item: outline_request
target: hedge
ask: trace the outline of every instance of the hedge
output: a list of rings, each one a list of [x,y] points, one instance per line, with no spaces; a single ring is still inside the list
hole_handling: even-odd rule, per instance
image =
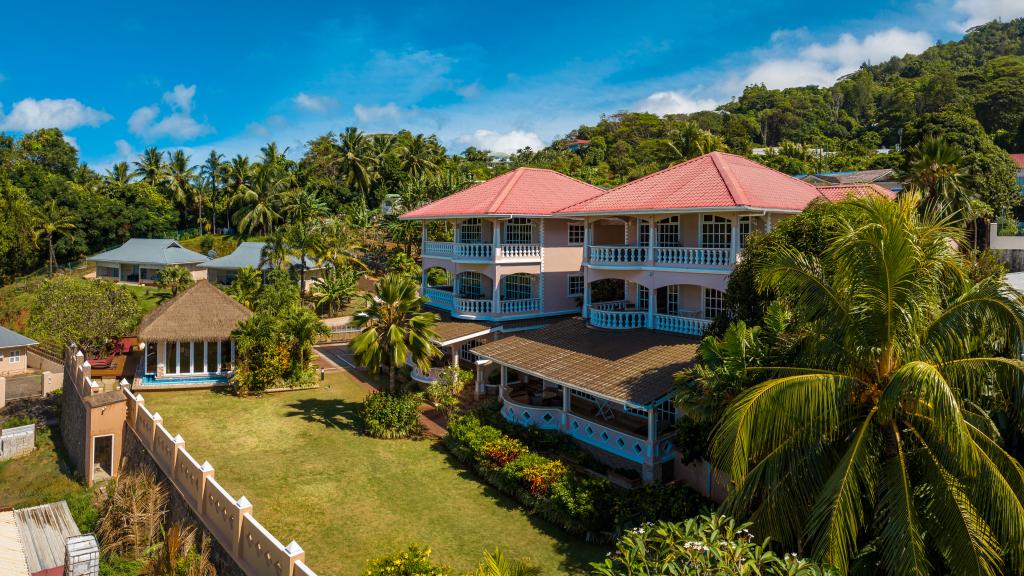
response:
[[[590,540],[611,540],[625,528],[651,521],[664,520],[681,520],[697,515],[712,504],[695,491],[678,483],[649,485],[635,490],[622,489],[602,477],[595,477],[578,472],[556,459],[548,458],[531,451],[525,444],[493,427],[483,424],[472,414],[455,418],[450,422],[444,442],[455,458],[472,468],[486,481],[502,492],[514,497],[531,510],[572,533],[585,536]]]

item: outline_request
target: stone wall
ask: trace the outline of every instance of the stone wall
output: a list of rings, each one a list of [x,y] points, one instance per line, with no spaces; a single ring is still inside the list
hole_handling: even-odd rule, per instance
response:
[[[76,386],[76,374],[72,364],[66,363],[62,385],[60,423],[61,435],[68,459],[80,473],[84,473],[86,463],[87,413],[87,409]]]

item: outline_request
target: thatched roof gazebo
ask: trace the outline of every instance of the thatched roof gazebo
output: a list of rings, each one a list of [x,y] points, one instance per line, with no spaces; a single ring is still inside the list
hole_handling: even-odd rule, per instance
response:
[[[180,341],[207,342],[228,340],[237,325],[251,317],[252,313],[249,309],[229,296],[206,280],[200,280],[191,287],[157,307],[142,320],[138,332],[139,340],[143,342],[169,342]]]

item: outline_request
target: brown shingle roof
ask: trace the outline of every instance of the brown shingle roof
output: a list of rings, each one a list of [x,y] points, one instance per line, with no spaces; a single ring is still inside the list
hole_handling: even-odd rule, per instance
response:
[[[147,315],[140,325],[138,333],[139,339],[144,342],[157,341],[208,341],[228,339],[238,323],[247,319],[253,314],[250,310],[205,280],[200,280],[194,285],[161,305]]]
[[[511,336],[472,349],[478,355],[548,380],[617,400],[647,406],[672,391],[675,373],[692,365],[696,355],[698,341],[691,338],[643,330],[617,333],[589,327],[582,318],[572,318],[537,330]]]

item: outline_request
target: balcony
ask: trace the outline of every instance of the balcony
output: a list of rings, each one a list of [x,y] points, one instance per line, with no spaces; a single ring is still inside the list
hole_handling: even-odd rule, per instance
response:
[[[599,246],[590,245],[588,255],[588,264],[620,266],[650,266],[670,268],[705,268],[727,270],[733,266],[734,260],[731,250],[727,248],[667,247],[653,247],[653,258],[649,258],[652,248],[640,246],[614,245]]]
[[[540,298],[498,300],[498,314],[494,314],[494,301],[489,298],[468,298],[455,295],[451,286],[436,287],[426,287],[424,294],[434,306],[451,312],[456,316],[464,316],[476,318],[501,315],[506,316],[514,316],[541,312],[542,307]]]
[[[627,330],[645,328],[666,332],[694,336],[702,336],[712,321],[708,319],[691,316],[668,314],[649,314],[646,310],[630,309],[622,309],[623,302],[616,302],[596,304],[590,308],[589,315],[590,324],[598,328],[614,330]]]
[[[541,262],[543,255],[543,247],[538,244],[500,244],[496,246],[492,244],[445,242],[428,241],[423,243],[423,256],[448,258],[459,261],[512,263]]]

